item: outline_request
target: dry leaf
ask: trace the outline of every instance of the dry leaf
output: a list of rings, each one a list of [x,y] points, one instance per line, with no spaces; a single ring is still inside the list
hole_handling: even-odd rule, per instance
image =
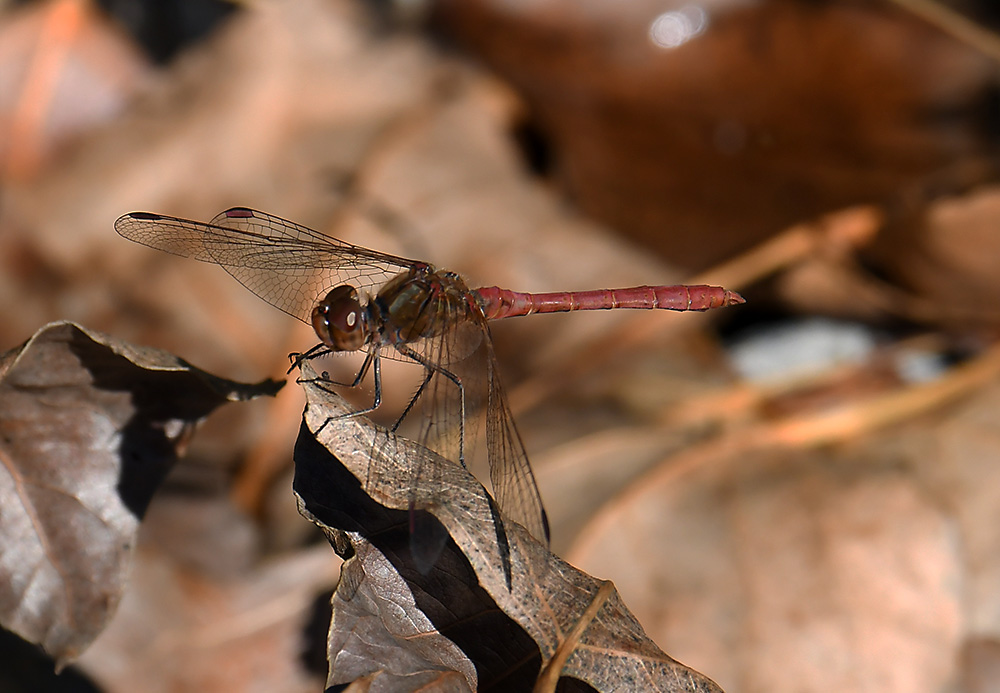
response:
[[[221,404],[275,393],[282,383],[267,381],[254,385],[242,385],[207,374],[162,351],[128,345],[70,323],[54,323],[43,328],[21,347],[5,354],[0,362],[0,450],[6,472],[0,482],[0,537],[0,573],[5,589],[0,592],[0,618],[4,627],[41,646],[63,664],[76,657],[105,626],[120,598],[138,525],[154,491],[172,465],[193,426]]]
[[[603,507],[581,534],[569,556],[587,569],[613,577],[653,637],[686,662],[714,673],[722,685],[756,691],[816,692],[833,690],[934,692],[943,689],[950,679],[962,618],[958,545],[952,523],[899,456],[863,444],[827,452],[768,449],[751,453],[735,447],[728,456],[722,444],[716,457],[686,473],[681,470],[684,452],[662,464]],[[703,633],[690,628],[691,623],[705,624]]]
[[[993,140],[980,100],[991,92],[993,60],[916,17],[879,3],[827,2],[749,2],[734,0],[694,3],[635,0],[625,4],[611,0],[544,0],[512,4],[503,0],[440,0],[434,8],[439,27],[519,89],[527,102],[527,119],[551,159],[554,180],[586,213],[640,240],[684,267],[707,267],[789,225],[844,206],[885,198],[946,168],[986,160]],[[699,26],[675,46],[657,44],[655,33],[658,20]]]
[[[120,607],[104,632],[75,664],[99,683],[102,692],[137,691],[144,693],[181,693],[189,691],[230,691],[244,693],[319,693],[326,672],[325,635],[329,625],[329,596],[337,582],[338,567],[323,544],[272,556],[243,570],[239,575],[213,576],[181,566],[161,546],[147,541],[144,533]],[[303,651],[305,644],[318,650],[322,658],[309,671],[304,670]],[[313,618],[317,620],[306,633],[306,623]]]
[[[648,638],[611,585],[584,574],[552,554],[518,525],[505,521],[512,581],[508,588],[497,538],[493,505],[482,486],[465,470],[354,415],[307,363],[303,364],[302,381],[308,404],[296,449],[296,490],[303,514],[324,529],[339,554],[348,558],[334,601],[334,617],[330,638],[330,686],[368,677],[370,684],[381,678],[387,690],[414,690],[431,681],[455,685],[454,675],[462,676],[469,689],[510,689],[532,686],[539,675],[585,682],[597,690],[719,691],[712,681],[669,658]],[[418,515],[417,526],[438,523],[449,539],[439,559],[426,574],[417,569],[410,549],[410,526]],[[433,466],[432,483],[415,490],[418,510],[411,516],[410,466],[418,461]],[[377,461],[380,479],[371,480],[371,465]]]
[[[876,245],[867,253],[868,259],[896,284],[905,289],[911,315],[921,322],[952,327],[985,326],[992,328],[1000,322],[1000,312],[997,308],[1000,290],[994,259],[1000,247],[1000,236],[997,232],[997,219],[1000,214],[1000,190],[991,184],[932,201],[920,200],[900,218],[895,218],[878,237]]]

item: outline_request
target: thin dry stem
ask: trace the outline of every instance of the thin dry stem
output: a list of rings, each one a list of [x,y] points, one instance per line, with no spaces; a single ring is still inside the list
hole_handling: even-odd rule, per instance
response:
[[[1000,37],[950,8],[932,0],[890,0],[899,6],[916,15],[942,31],[983,54],[1000,62]]]
[[[587,537],[606,537],[603,524],[613,522],[619,508],[627,507],[652,486],[665,486],[701,469],[735,458],[762,451],[815,448],[848,441],[932,412],[980,389],[1000,377],[1000,344],[996,344],[977,358],[953,369],[945,376],[933,382],[900,388],[886,394],[807,414],[754,424],[690,448],[655,465],[650,473],[637,478],[598,513],[590,524],[582,530],[574,552],[588,553]]]

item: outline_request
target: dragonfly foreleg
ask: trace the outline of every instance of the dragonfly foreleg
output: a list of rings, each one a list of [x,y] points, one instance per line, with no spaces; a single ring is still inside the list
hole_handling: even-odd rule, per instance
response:
[[[382,394],[381,367],[381,362],[378,348],[373,346],[369,351],[365,359],[354,380],[349,384],[342,384],[353,388],[358,386],[368,372],[369,368],[373,368],[374,397],[372,405],[365,409],[352,412],[351,416],[363,415],[377,410],[381,404]]]
[[[354,378],[351,382],[343,382],[331,379],[327,371],[323,371],[321,377],[308,381],[300,380],[296,382],[323,382],[346,387],[353,388],[357,387],[366,375],[374,360],[377,349],[372,349],[367,354],[365,360]],[[376,390],[376,400],[372,407],[363,411],[366,413],[378,408],[381,394],[380,381],[375,382]],[[331,349],[308,357],[309,358],[315,358],[332,353],[341,353]],[[302,356],[302,360],[306,360],[308,354],[316,349],[315,347]]]
[[[370,413],[380,408],[382,396],[381,361],[377,346],[373,347],[368,353],[362,365],[352,383],[341,383],[330,379],[324,371],[324,378],[315,379],[327,383],[355,388],[363,379],[371,367],[373,371],[374,395],[372,405],[366,408],[352,411],[343,415],[327,419],[315,433],[317,435],[331,421],[349,418]]]
[[[297,368],[300,368],[303,362],[326,355],[334,351],[324,344],[320,343],[311,348],[307,351],[303,353],[292,352],[288,356],[291,364],[289,368],[286,372],[287,375]]]

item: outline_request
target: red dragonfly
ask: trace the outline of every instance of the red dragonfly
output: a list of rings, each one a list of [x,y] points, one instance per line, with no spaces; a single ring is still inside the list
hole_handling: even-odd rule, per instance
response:
[[[645,286],[623,289],[537,294],[522,293],[496,287],[470,289],[456,273],[438,270],[426,263],[390,255],[353,245],[272,215],[237,206],[205,223],[145,212],[133,212],[118,219],[114,228],[125,238],[170,253],[220,265],[259,298],[313,327],[321,343],[301,357],[309,358],[331,352],[366,350],[366,358],[351,386],[357,386],[371,369],[375,393],[372,405],[356,414],[371,412],[381,404],[381,357],[388,357],[421,364],[425,378],[397,422],[397,427],[421,397],[431,395],[424,407],[423,441],[446,458],[465,465],[466,421],[479,410],[485,414],[487,456],[494,495],[502,513],[527,528],[538,539],[547,543],[550,535],[543,505],[527,456],[502,389],[487,321],[536,313],[619,308],[686,310],[700,311],[744,302],[738,294],[715,286]],[[444,542],[429,542],[430,547],[411,541],[418,564],[430,569]],[[506,560],[507,538],[498,515],[497,538]],[[415,469],[412,490],[425,478]],[[369,470],[369,479],[378,479],[378,470]]]

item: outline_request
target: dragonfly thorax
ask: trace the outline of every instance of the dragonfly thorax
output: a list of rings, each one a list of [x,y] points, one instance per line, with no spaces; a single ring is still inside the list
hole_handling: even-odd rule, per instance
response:
[[[366,341],[368,334],[366,314],[360,303],[356,289],[349,285],[340,285],[331,290],[321,302],[313,309],[311,317],[312,326],[318,337],[325,345],[336,351],[352,351],[360,349]]]
[[[370,328],[378,324],[379,340],[385,344],[404,344],[437,337],[450,331],[461,322],[468,309],[467,297],[469,290],[456,273],[435,270],[431,265],[419,264],[409,271],[396,276],[382,287],[373,301],[374,307],[369,314]]]

